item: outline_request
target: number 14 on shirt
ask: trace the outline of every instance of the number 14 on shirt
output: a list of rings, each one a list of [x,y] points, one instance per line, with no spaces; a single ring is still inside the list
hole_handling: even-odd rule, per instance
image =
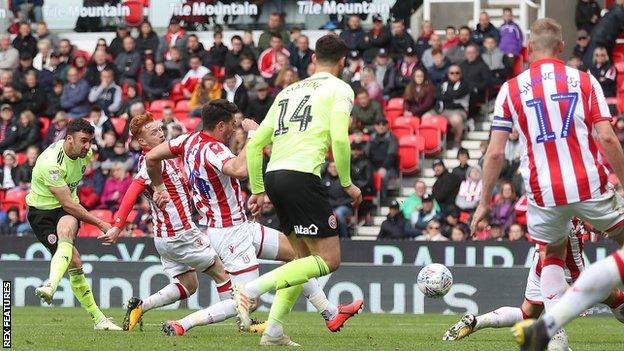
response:
[[[312,119],[311,112],[311,105],[306,105],[311,95],[306,95],[302,99],[293,113],[289,120],[291,122],[300,122],[299,131],[302,132],[306,130],[308,126]],[[285,134],[289,131],[289,128],[285,126],[284,121],[288,107],[289,99],[283,99],[278,102],[278,106],[280,107],[280,110],[278,118],[278,128],[274,132],[274,137]]]

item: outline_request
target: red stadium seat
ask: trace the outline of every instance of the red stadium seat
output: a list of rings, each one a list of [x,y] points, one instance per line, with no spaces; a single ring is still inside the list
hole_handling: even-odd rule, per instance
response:
[[[393,122],[393,129],[395,127],[394,126],[407,125],[411,126],[414,130],[416,132],[417,132],[421,123],[421,122],[420,118],[414,116],[410,117],[406,116],[396,118]]]
[[[98,227],[88,223],[82,222],[79,232],[79,236],[87,237],[91,236],[92,237],[96,237],[102,234],[102,231]],[[90,213],[101,220],[109,223],[112,222],[113,214],[110,210],[102,209],[97,209],[95,210],[91,210]]]
[[[389,100],[387,105],[384,110],[384,114],[390,125],[393,125],[393,121],[398,117],[402,116],[404,112],[404,98],[393,98]]]
[[[442,135],[446,135],[446,134],[448,130],[448,121],[444,116],[440,115],[429,115],[421,118],[421,126],[427,125],[428,126],[433,126],[437,127],[440,131]]]
[[[113,124],[115,130],[118,135],[122,135],[124,131],[127,121],[126,119],[118,117],[119,118],[112,118],[110,119],[112,124]]]
[[[46,117],[39,117],[38,119],[41,125],[40,134],[42,139],[44,139],[47,132],[51,123],[50,119],[49,119]]]
[[[177,112],[184,112],[188,113],[190,110],[189,105],[188,107],[189,101],[190,100],[179,100],[176,104],[174,111]]]
[[[170,96],[171,100],[176,101],[182,100],[185,99],[183,92],[184,88],[184,86],[180,83],[176,83],[173,87],[170,92]]]
[[[404,174],[414,174],[419,171],[420,167],[420,149],[422,144],[417,136],[405,136],[399,139],[399,149],[398,153],[399,157],[399,169],[401,176]]]
[[[399,110],[403,111],[404,109],[404,99],[402,98],[392,98],[388,100],[388,105],[387,103],[386,109]]]
[[[396,125],[391,129],[396,138],[399,139],[404,136],[409,136],[414,135],[416,134],[414,128],[410,125]]]
[[[442,139],[440,130],[438,127],[430,125],[421,125],[419,130],[419,134],[424,140],[423,150],[426,155],[431,156],[437,155],[442,149]]]
[[[195,131],[199,124],[200,126],[201,122],[201,119],[199,118],[188,118],[182,121],[187,130],[187,132],[191,132]]]
[[[370,135],[366,134],[362,134],[362,141],[364,142],[368,142],[370,139]],[[353,143],[355,140],[355,135],[350,133],[349,138],[350,143]]]
[[[155,100],[151,102],[150,107],[151,112],[162,112],[165,107],[169,107],[174,110],[175,105],[174,101],[168,100]]]
[[[16,163],[19,165],[21,165],[27,162],[27,158],[26,153],[16,153]]]

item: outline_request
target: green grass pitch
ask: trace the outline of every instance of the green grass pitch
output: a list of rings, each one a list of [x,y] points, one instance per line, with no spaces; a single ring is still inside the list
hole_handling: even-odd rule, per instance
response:
[[[94,331],[86,313],[78,308],[52,308],[32,307],[20,308],[14,307],[12,313],[12,345],[15,350],[147,350],[151,351],[160,350],[240,350],[258,348],[259,335],[244,335],[237,332],[233,319],[219,324],[195,328],[183,337],[165,337],[160,331],[160,321],[179,318],[191,312],[187,310],[158,310],[148,312],[144,318],[144,331],[128,332]],[[460,342],[442,342],[441,337],[446,329],[457,320],[460,316],[428,315],[385,315],[365,313],[351,319],[341,332],[333,334],[326,329],[320,316],[312,313],[296,312],[287,318],[286,333],[305,350],[416,350],[420,351],[439,350],[459,350],[494,351],[517,350],[508,329],[496,329],[483,330]],[[584,317],[576,320],[568,328],[572,351],[624,350],[624,326],[611,317]],[[124,311],[120,309],[112,309],[104,312],[118,324],[122,322]],[[257,317],[266,318],[266,314],[260,312]]]

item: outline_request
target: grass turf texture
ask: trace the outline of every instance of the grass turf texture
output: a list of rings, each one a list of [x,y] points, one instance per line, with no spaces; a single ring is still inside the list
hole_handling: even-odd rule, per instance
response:
[[[12,312],[12,345],[15,350],[168,350],[236,350],[258,348],[259,336],[250,334],[238,334],[233,319],[218,324],[195,328],[183,337],[165,337],[160,330],[160,322],[167,319],[180,318],[190,312],[189,310],[161,310],[149,311],[144,317],[144,331],[127,332],[95,331],[86,313],[78,308],[13,307]],[[320,316],[312,313],[294,312],[287,319],[286,333],[304,349],[315,350],[454,350],[500,351],[517,349],[507,328],[483,330],[459,342],[442,342],[441,338],[445,330],[458,320],[459,316],[427,315],[386,315],[363,313],[350,320],[341,332],[333,334],[326,329]],[[609,317],[585,317],[576,320],[567,328],[571,341],[571,347],[574,351],[587,350],[624,350],[624,325]],[[106,316],[113,317],[116,324],[121,325],[124,313],[121,309],[104,310]],[[258,318],[265,319],[266,313],[257,313]]]

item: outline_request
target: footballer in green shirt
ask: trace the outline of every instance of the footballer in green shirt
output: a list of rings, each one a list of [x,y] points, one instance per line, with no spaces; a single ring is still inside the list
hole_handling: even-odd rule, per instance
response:
[[[357,207],[362,200],[361,191],[352,183],[350,175],[350,144],[348,136],[349,119],[354,99],[354,92],[348,84],[338,78],[344,67],[347,48],[343,40],[330,33],[320,38],[316,43],[314,60],[317,71],[310,77],[287,87],[278,94],[266,117],[247,144],[247,162],[252,194],[249,201],[249,209],[256,215],[262,206],[265,193],[274,204],[283,232],[288,235],[299,258],[283,265],[242,286],[235,287],[234,294],[237,305],[239,329],[247,330],[250,324],[249,309],[260,295],[271,290],[276,290],[267,325],[261,340],[260,345],[276,345],[299,346],[283,333],[283,318],[291,309],[302,290],[302,284],[313,278],[327,275],[339,268],[341,255],[336,218],[328,201],[327,192],[320,179],[320,172],[331,147],[341,184],[353,201],[353,206]],[[347,319],[359,312],[363,304],[363,300],[357,300],[348,305],[340,306],[336,317],[328,319],[328,329],[338,332]],[[272,150],[264,179],[262,172],[262,149],[272,143]]]
[[[91,146],[94,135],[94,127],[86,119],[75,119],[68,123],[66,137],[49,146],[38,158],[32,171],[31,189],[26,198],[28,209],[28,220],[38,240],[53,254],[50,265],[49,281],[34,292],[47,304],[51,304],[55,292],[64,274],[68,270],[72,291],[84,309],[90,314],[96,330],[122,330],[115,325],[101,312],[94,299],[91,288],[82,269],[82,263],[79,252],[74,246],[74,240],[78,233],[80,220],[95,225],[105,233],[111,226],[88,212],[79,202],[76,189],[93,155]]]

